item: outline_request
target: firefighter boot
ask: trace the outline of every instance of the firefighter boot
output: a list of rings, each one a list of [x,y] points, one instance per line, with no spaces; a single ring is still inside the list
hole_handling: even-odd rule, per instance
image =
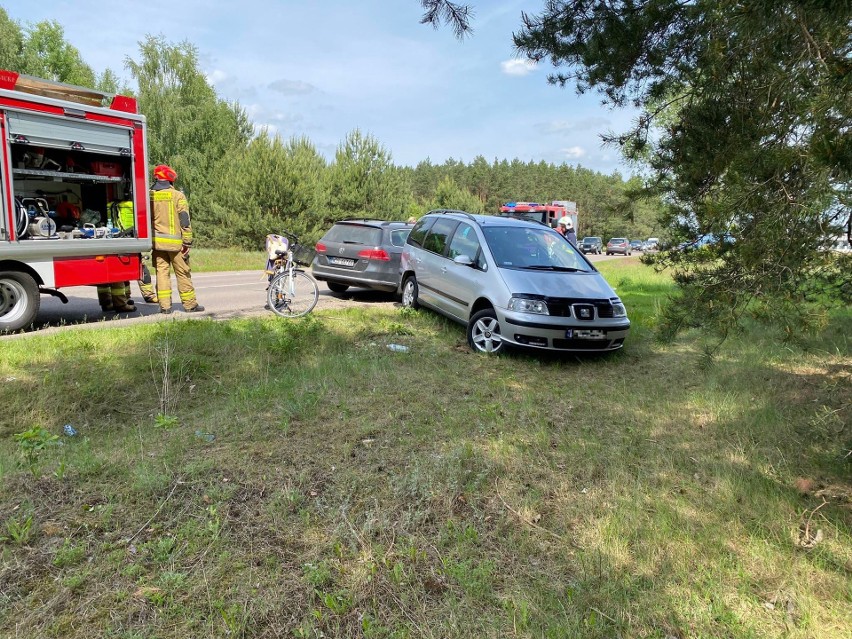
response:
[[[113,310],[118,313],[128,313],[135,312],[138,310],[129,298],[129,282],[121,282],[112,284],[111,289],[112,302]]]

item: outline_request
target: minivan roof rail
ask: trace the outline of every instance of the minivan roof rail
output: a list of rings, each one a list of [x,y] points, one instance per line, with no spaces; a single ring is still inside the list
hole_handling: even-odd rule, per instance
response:
[[[475,222],[476,220],[473,215],[467,212],[461,210],[447,209],[436,209],[429,211],[429,214],[459,214],[463,215],[467,217]]]
[[[400,220],[383,220],[371,218],[361,217],[354,218],[345,218],[337,221],[340,222],[359,222],[379,224],[383,225],[398,224],[407,224],[407,222]]]

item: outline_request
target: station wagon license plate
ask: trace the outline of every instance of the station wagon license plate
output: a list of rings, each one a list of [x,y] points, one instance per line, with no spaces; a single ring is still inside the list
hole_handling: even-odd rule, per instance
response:
[[[566,339],[579,339],[602,340],[606,339],[606,332],[602,330],[588,329],[566,329]]]
[[[330,264],[349,267],[354,266],[355,262],[354,259],[335,257],[329,257],[328,260]]]

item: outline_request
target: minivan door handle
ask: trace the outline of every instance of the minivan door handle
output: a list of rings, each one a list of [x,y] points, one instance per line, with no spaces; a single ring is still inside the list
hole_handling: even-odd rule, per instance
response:
[[[444,266],[440,268],[441,273],[446,273],[448,267],[446,266]]]

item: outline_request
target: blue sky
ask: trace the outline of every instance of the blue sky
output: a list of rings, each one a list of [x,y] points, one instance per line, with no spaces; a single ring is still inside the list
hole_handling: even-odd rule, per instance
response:
[[[422,11],[418,0],[248,0],[221,3],[209,0],[8,0],[2,4],[11,18],[23,25],[52,19],[64,26],[66,39],[80,50],[83,59],[99,73],[108,67],[125,79],[124,58],[138,59],[139,43],[147,35],[163,35],[172,44],[187,40],[198,48],[201,68],[222,98],[239,101],[257,126],[264,126],[283,137],[306,136],[329,159],[346,134],[356,128],[375,137],[389,150],[396,164],[412,165],[427,158],[438,164],[449,158],[469,162],[480,153],[486,158],[578,164],[596,171],[630,173],[615,149],[601,147],[601,133],[626,130],[636,113],[604,107],[596,94],[577,96],[572,88],[561,89],[546,82],[550,65],[531,66],[516,58],[510,35],[521,27],[520,11],[539,12],[544,0],[470,0],[475,9],[473,36],[458,42],[448,26],[437,30],[419,23]]]

